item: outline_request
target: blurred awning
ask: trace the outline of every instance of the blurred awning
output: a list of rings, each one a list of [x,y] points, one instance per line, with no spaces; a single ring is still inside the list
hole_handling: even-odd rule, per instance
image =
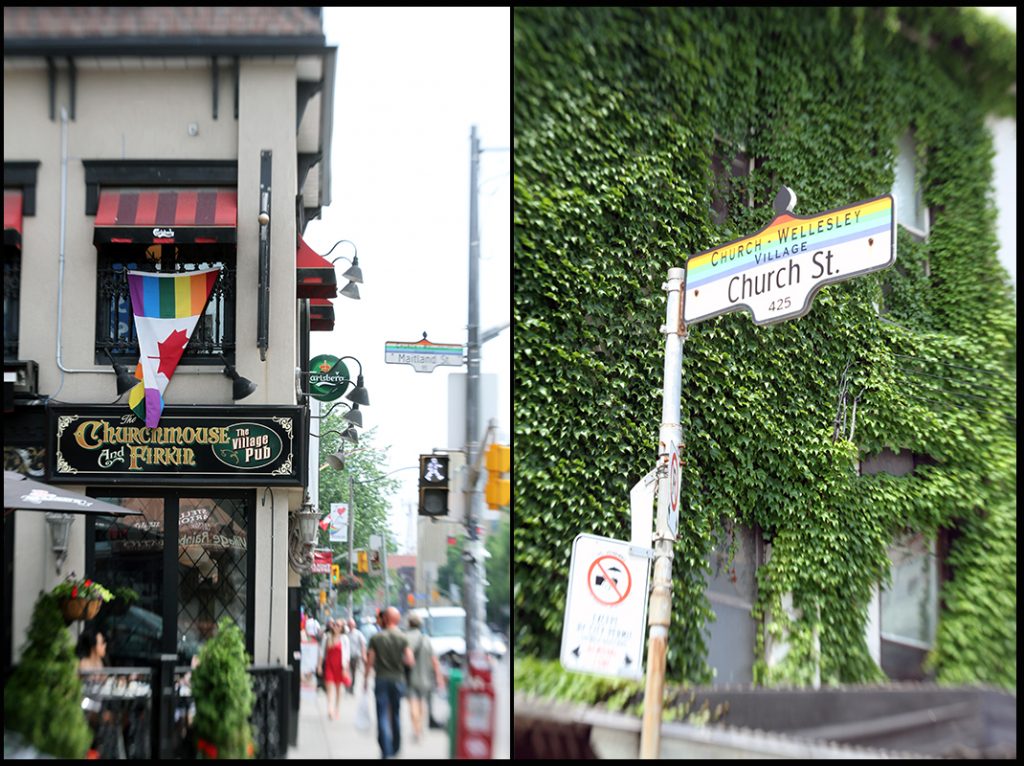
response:
[[[114,515],[142,515],[140,511],[121,507],[60,487],[53,486],[27,478],[22,474],[5,470],[4,475],[4,504],[5,510],[49,511],[71,513]]]

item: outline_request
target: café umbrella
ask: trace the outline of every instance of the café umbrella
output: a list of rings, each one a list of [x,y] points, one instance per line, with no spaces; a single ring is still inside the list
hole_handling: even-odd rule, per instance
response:
[[[70,490],[36,481],[16,472],[4,471],[4,504],[5,512],[16,510],[45,511],[84,514],[125,515],[142,515],[140,511],[111,504]]]

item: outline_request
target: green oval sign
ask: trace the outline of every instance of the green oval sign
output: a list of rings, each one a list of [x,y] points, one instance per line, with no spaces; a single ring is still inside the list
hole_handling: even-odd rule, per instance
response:
[[[230,426],[227,430],[228,442],[213,445],[213,453],[217,459],[226,465],[242,470],[259,468],[275,461],[282,454],[283,444],[277,433],[262,425],[255,423],[241,423]]]
[[[332,355],[320,355],[310,360],[309,373],[309,392],[312,397],[323,402],[333,401],[343,395],[351,382],[349,372],[345,364]]]

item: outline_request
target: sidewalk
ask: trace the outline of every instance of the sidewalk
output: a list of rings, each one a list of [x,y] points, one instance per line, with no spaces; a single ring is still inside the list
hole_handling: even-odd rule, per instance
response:
[[[363,677],[361,672],[354,687],[356,695],[350,695],[343,690],[338,721],[327,718],[327,699],[325,691],[317,691],[314,679],[310,684],[303,683],[301,687],[297,745],[288,749],[287,759],[381,759],[381,753],[378,745],[372,680],[367,693],[370,697],[371,727],[366,731],[358,731],[354,725],[357,701],[362,694]],[[425,722],[423,738],[417,743],[413,741],[411,720],[407,701],[403,699],[401,715],[401,749],[395,758],[412,760],[427,759],[448,759],[449,743],[446,729],[430,729]]]

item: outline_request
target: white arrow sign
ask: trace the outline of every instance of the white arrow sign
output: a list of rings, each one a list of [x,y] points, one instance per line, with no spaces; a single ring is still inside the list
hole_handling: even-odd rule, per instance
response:
[[[687,262],[683,322],[690,324],[742,308],[750,309],[755,324],[763,325],[801,316],[809,311],[815,292],[825,284],[842,281],[890,266],[896,259],[896,216],[893,196],[886,195],[808,217],[794,215],[791,211],[796,197],[784,186],[776,200],[777,218],[756,233],[689,257]]]

